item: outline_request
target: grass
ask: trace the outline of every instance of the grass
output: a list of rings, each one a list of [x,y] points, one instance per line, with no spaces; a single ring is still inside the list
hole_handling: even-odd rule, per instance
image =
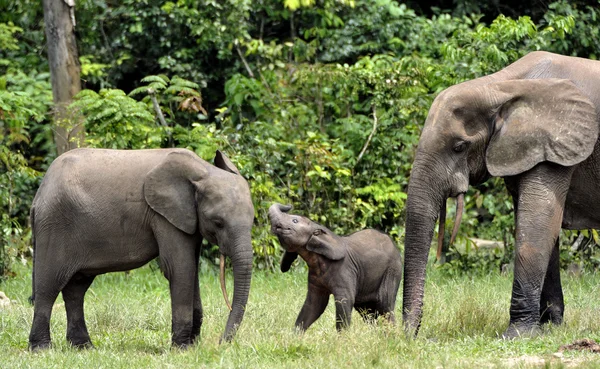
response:
[[[504,341],[496,337],[506,328],[512,278],[495,274],[482,277],[447,277],[434,268],[429,269],[423,323],[418,339],[406,339],[400,325],[367,325],[354,313],[352,327],[338,335],[334,327],[334,310],[331,301],[323,316],[303,335],[296,334],[292,328],[306,293],[306,276],[304,272],[281,273],[255,272],[247,313],[234,343],[218,345],[227,317],[227,309],[220,294],[216,271],[206,267],[201,279],[201,294],[206,314],[200,342],[188,351],[170,349],[170,301],[166,281],[159,272],[144,267],[128,274],[114,273],[97,277],[86,297],[86,315],[89,331],[96,348],[82,351],[70,348],[65,339],[66,321],[63,301],[59,298],[55,304],[51,324],[54,348],[38,353],[28,353],[27,342],[33,311],[26,300],[30,293],[30,276],[28,267],[18,267],[16,277],[0,284],[0,288],[14,301],[9,308],[0,309],[0,367],[5,368],[266,368],[325,368],[352,367],[413,368],[600,367],[600,354],[566,351],[561,359],[553,355],[561,345],[571,343],[576,339],[590,338],[600,342],[600,275],[589,274],[579,278],[563,276],[566,304],[565,323],[559,327],[546,327],[544,335],[538,338]],[[400,290],[396,310],[400,321],[401,297]],[[229,275],[228,286],[232,292],[232,281]]]

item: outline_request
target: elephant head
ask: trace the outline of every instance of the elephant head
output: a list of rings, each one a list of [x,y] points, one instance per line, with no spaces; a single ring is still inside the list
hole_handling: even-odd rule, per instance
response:
[[[463,196],[469,185],[481,183],[491,176],[516,176],[529,170],[539,163],[547,161],[564,166],[570,166],[581,162],[591,154],[598,136],[598,129],[594,104],[568,79],[517,79],[499,80],[507,74],[497,74],[462,83],[451,87],[441,93],[432,104],[419,142],[408,187],[408,196],[406,207],[405,261],[403,299],[403,317],[406,330],[417,334],[421,322],[426,263],[436,221],[440,215],[440,238],[442,238],[447,197],[458,197],[458,206],[462,207]],[[452,239],[457,230],[462,209],[458,210]]]
[[[287,213],[293,208],[289,205],[273,204],[269,209],[269,217],[271,224],[271,230],[278,238],[282,247],[286,250],[281,262],[281,271],[287,272],[298,255],[306,250],[312,252],[322,255],[331,260],[340,260],[344,258],[347,252],[347,247],[340,237],[336,235],[328,229],[304,217]]]
[[[233,302],[223,337],[227,341],[232,339],[243,317],[249,293],[251,279],[252,257],[251,231],[254,219],[254,210],[248,184],[230,160],[222,152],[217,151],[213,167],[190,152],[182,150],[172,152],[159,164],[148,173],[144,183],[144,192],[146,201],[152,209],[164,217],[179,230],[191,235],[198,233],[210,243],[218,245],[221,253],[221,265],[224,261],[223,255],[231,257],[234,276],[234,289]],[[221,266],[221,276],[222,282],[224,270]]]

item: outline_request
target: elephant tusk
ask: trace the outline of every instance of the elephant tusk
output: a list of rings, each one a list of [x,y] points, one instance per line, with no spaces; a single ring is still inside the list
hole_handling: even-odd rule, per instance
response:
[[[455,220],[451,237],[450,244],[451,245],[452,245],[458,232],[459,227],[462,219],[462,215],[464,207],[464,193],[462,193],[457,196],[457,203]]]
[[[436,257],[437,261],[440,261],[443,248],[443,244],[445,231],[446,209],[446,201],[443,201],[443,203],[440,212],[439,220],[438,241],[438,245]]]
[[[222,254],[220,254],[220,284],[224,299],[225,299],[226,304],[230,311],[232,311],[232,308],[228,298],[225,281],[225,256]]]

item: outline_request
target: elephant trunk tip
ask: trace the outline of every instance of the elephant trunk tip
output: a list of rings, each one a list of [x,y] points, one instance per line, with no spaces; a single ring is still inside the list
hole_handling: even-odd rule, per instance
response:
[[[288,204],[289,205],[284,205],[279,203],[275,203],[270,207],[269,211],[278,211],[286,213],[290,211],[293,208],[292,205]]]

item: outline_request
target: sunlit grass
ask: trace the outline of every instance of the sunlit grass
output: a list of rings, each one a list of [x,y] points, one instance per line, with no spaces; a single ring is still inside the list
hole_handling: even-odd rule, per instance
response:
[[[33,310],[26,301],[31,291],[29,269],[24,267],[17,270],[19,276],[2,283],[0,287],[14,302],[10,307],[0,311],[0,368],[67,368],[85,367],[94,368],[191,368],[214,367],[279,368],[381,367],[388,368],[540,367],[600,367],[600,355],[567,351],[561,359],[553,356],[560,346],[581,338],[600,340],[600,275],[587,275],[581,278],[563,277],[566,305],[565,324],[559,327],[546,327],[543,337],[505,341],[498,339],[508,323],[508,311],[512,278],[493,274],[483,277],[448,277],[433,268],[428,273],[423,323],[418,339],[406,339],[400,326],[365,324],[355,312],[352,326],[340,334],[335,331],[334,307],[331,301],[323,316],[303,335],[295,333],[293,325],[306,294],[306,275],[300,272],[282,273],[255,272],[253,280],[251,294],[245,319],[233,344],[218,345],[228,312],[221,296],[215,271],[210,269],[201,276],[201,293],[205,314],[200,343],[185,352],[170,348],[171,311],[167,282],[160,273],[145,267],[127,274],[115,273],[98,277],[86,296],[86,316],[89,330],[96,349],[83,351],[72,349],[65,341],[66,321],[64,305],[60,297],[55,304],[51,327],[54,348],[38,353],[27,352],[27,342]],[[397,304],[397,319],[401,320],[401,290]],[[229,290],[233,291],[229,275]]]

